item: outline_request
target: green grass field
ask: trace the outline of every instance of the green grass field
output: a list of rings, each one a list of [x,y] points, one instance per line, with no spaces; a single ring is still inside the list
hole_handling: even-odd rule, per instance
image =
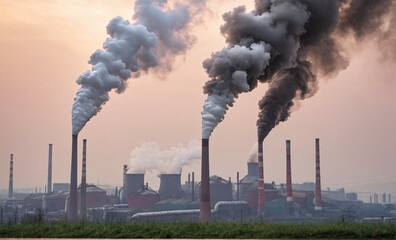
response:
[[[197,223],[100,223],[66,223],[44,224],[24,224],[14,225],[12,224],[0,225],[0,238],[109,238],[248,238],[252,239],[269,238],[334,238],[365,239],[369,238],[386,239],[396,239],[396,225],[383,223],[378,224],[366,223],[343,223],[284,223],[280,224],[262,223],[209,223],[205,224]]]

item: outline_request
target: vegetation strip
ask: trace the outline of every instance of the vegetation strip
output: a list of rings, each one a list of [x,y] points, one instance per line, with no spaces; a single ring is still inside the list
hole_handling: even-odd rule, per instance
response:
[[[384,239],[396,239],[396,225],[389,223],[344,223],[340,222],[334,223],[218,223],[218,222],[202,224],[203,223],[74,223],[60,222],[62,223],[34,224],[12,224],[0,225],[0,238],[114,238],[191,238],[200,239],[204,238],[257,239],[280,238],[306,238],[315,239],[319,238],[326,239],[365,239],[369,238]]]

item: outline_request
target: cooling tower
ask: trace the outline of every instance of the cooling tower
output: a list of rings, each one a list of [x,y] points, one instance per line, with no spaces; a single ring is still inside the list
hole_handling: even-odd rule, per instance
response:
[[[287,198],[287,202],[292,202],[293,200],[292,193],[292,189],[291,170],[291,142],[290,140],[286,140],[286,186]]]
[[[123,190],[123,194],[126,200],[127,200],[129,195],[132,193],[136,192],[141,189],[144,185],[144,174],[125,174],[125,185]]]
[[[82,173],[80,195],[80,217],[81,221],[85,221],[86,217],[86,174],[86,154],[87,140],[85,139],[83,139],[83,149],[82,168]]]
[[[319,138],[316,138],[315,140],[316,160],[316,172],[315,191],[315,210],[319,210],[318,211],[322,210],[321,195],[321,185],[320,166],[320,155],[319,142]]]
[[[247,163],[248,167],[248,176],[252,176],[257,178],[258,176],[258,162],[249,162]]]
[[[202,222],[206,222],[210,221],[211,217],[210,195],[210,189],[209,168],[209,139],[202,139],[202,153],[201,174],[201,183],[200,204],[200,218]]]
[[[49,144],[49,148],[48,163],[48,179],[47,183],[48,189],[47,193],[51,193],[52,191],[52,144]]]
[[[10,165],[9,182],[9,192],[8,197],[9,199],[13,199],[13,154],[11,154],[10,157]]]
[[[70,195],[68,203],[68,210],[67,214],[69,222],[70,221],[77,221],[78,219],[77,204],[77,152],[78,136],[73,134],[72,139],[72,149],[71,168],[70,189]]]
[[[160,200],[168,199],[173,198],[181,198],[184,196],[184,192],[181,187],[181,174],[161,174],[160,177],[160,185],[159,190]]]

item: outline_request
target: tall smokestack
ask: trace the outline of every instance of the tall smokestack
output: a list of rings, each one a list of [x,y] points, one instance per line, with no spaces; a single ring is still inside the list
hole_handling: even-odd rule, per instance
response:
[[[209,168],[209,139],[202,139],[202,153],[201,174],[201,187],[200,208],[200,218],[202,222],[206,222],[210,221],[211,217],[210,195],[210,189]]]
[[[51,193],[52,191],[52,144],[49,144],[49,148],[48,165],[48,174],[47,191],[48,189],[47,193]]]
[[[81,189],[80,190],[80,217],[81,221],[85,221],[86,219],[86,150],[87,140],[85,139],[83,139],[83,149],[82,168]]]
[[[188,193],[191,193],[191,175],[192,174],[188,173],[188,180],[187,189]]]
[[[78,135],[73,133],[72,138],[72,149],[71,168],[70,189],[68,205],[68,220],[71,221],[77,221],[78,219],[77,204],[77,153]]]
[[[10,167],[9,184],[9,193],[8,198],[11,199],[13,198],[13,154],[11,154],[10,157]]]
[[[264,142],[260,141],[258,143],[258,216],[260,217],[264,215],[265,213],[265,204],[264,185],[264,180],[263,161],[263,143]]]
[[[315,139],[316,145],[315,143],[316,149],[316,173],[315,192],[315,210],[319,211],[322,210],[321,195],[321,185],[320,166],[320,155],[319,142],[319,138],[317,138]]]
[[[287,202],[292,202],[293,200],[292,193],[292,189],[291,172],[291,152],[290,148],[291,146],[291,142],[290,140],[286,140],[286,184],[287,198]]]

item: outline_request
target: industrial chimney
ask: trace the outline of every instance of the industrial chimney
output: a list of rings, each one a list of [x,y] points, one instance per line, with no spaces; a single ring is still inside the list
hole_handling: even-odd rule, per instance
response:
[[[292,202],[293,200],[292,193],[292,189],[291,172],[291,149],[290,151],[291,146],[291,142],[290,140],[286,140],[286,186],[287,198],[287,202]]]
[[[160,177],[160,185],[159,190],[158,192],[160,196],[160,200],[168,199],[173,198],[181,198],[184,196],[184,192],[181,187],[181,174],[161,174]]]
[[[51,193],[52,191],[52,144],[49,144],[49,148],[48,165],[48,174],[47,191],[48,189],[47,193]]]
[[[201,173],[201,183],[200,204],[200,218],[202,222],[206,222],[210,221],[211,217],[210,193],[210,189],[209,168],[209,139],[202,139],[202,152]]]
[[[11,154],[10,157],[10,167],[9,184],[9,193],[8,197],[9,199],[13,199],[13,154]]]
[[[263,142],[260,142],[259,140],[258,145],[258,217],[260,217],[264,215],[265,213],[265,204],[264,185],[264,180],[263,161]]]
[[[321,185],[320,166],[320,157],[319,142],[319,138],[317,138],[315,139],[316,145],[315,143],[316,149],[316,173],[315,192],[315,210],[318,211],[322,210],[321,195]]]
[[[82,176],[81,180],[80,197],[80,217],[81,221],[85,221],[86,219],[86,150],[87,140],[85,139],[83,139],[83,149],[82,168]]]
[[[67,215],[69,221],[76,221],[78,220],[77,201],[77,153],[78,135],[73,135],[72,138],[72,149],[71,168],[70,189],[68,204],[68,211]]]

